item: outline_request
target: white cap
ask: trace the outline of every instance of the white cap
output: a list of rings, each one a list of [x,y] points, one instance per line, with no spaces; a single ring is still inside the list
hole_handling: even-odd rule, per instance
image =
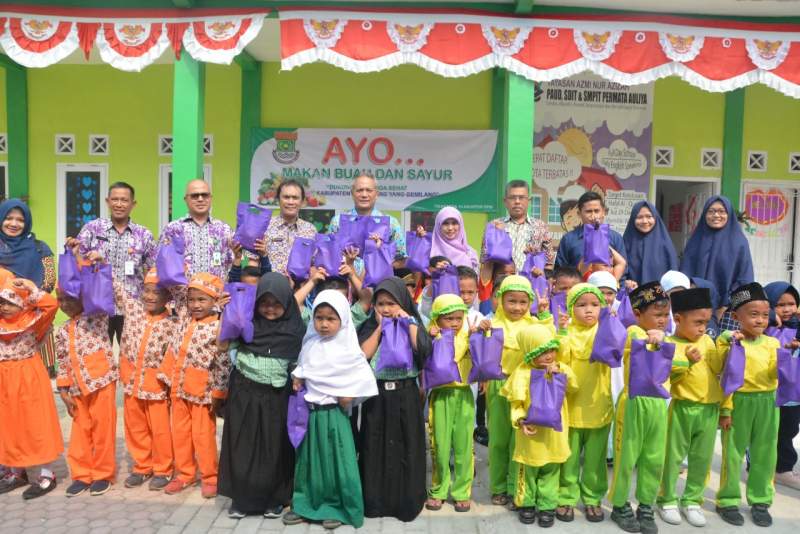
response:
[[[607,271],[601,270],[592,273],[589,277],[587,282],[599,288],[608,288],[617,291],[619,286],[618,282],[614,276],[614,275]]]
[[[678,271],[670,270],[665,273],[661,278],[660,283],[665,292],[668,292],[679,287],[686,289],[690,289],[691,285],[690,279],[683,273]]]

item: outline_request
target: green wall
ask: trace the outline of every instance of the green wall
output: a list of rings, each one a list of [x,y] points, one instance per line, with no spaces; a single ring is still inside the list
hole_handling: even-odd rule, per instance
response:
[[[745,125],[743,139],[742,179],[789,180],[800,181],[800,173],[789,173],[789,153],[800,152],[800,100],[791,99],[772,89],[762,85],[755,85],[747,88],[745,94]],[[751,172],[747,170],[747,153],[752,150],[759,151],[768,151],[767,172]]]

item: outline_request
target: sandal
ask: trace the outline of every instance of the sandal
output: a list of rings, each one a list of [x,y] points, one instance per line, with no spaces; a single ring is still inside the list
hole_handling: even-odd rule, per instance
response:
[[[469,512],[471,507],[471,503],[467,500],[468,501],[456,501],[454,507],[456,512]]]
[[[602,509],[599,505],[587,505],[585,508],[585,513],[586,519],[590,522],[602,522],[604,519],[604,513]]]
[[[572,522],[574,519],[574,510],[572,506],[558,506],[555,513],[556,517],[559,521],[566,522]]]
[[[496,494],[491,496],[491,504],[499,506],[504,506],[508,504],[509,500],[508,496],[504,494]]]
[[[433,511],[439,511],[442,507],[443,501],[439,499],[432,498],[428,498],[425,504],[425,509]]]

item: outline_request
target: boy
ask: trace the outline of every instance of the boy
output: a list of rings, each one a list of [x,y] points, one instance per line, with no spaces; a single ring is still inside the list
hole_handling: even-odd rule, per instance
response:
[[[88,490],[93,497],[108,492],[115,477],[115,446],[116,424],[115,383],[119,376],[108,335],[108,315],[84,315],[81,300],[66,295],[58,288],[57,299],[61,310],[70,319],[58,329],[55,339],[58,373],[56,382],[60,396],[73,420],[67,459],[73,483],[66,490],[67,497],[74,497]]]
[[[554,269],[553,280],[553,294],[567,292],[575,285],[581,282],[582,280],[580,273],[576,268],[568,266],[559,266]]]
[[[758,526],[771,526],[772,518],[768,510],[774,496],[773,476],[777,455],[778,411],[775,405],[777,384],[777,358],[778,340],[763,334],[769,322],[770,307],[767,296],[760,284],[752,283],[738,288],[731,293],[730,306],[734,318],[740,325],[740,331],[726,331],[717,338],[717,349],[726,360],[733,341],[741,343],[745,353],[744,385],[722,402],[720,425],[722,429],[723,454],[719,489],[717,493],[717,511],[724,521],[737,526],[743,525],[744,519],[739,511],[741,466],[745,451],[749,451],[750,467],[746,484],[746,495],[754,523]]]
[[[722,369],[722,363],[713,341],[705,332],[712,313],[711,293],[708,289],[694,288],[675,292],[669,296],[676,326],[675,333],[666,340],[676,345],[671,374],[671,402],[669,410],[666,455],[660,492],[657,499],[659,516],[667,523],[676,525],[681,523],[681,513],[688,523],[697,527],[705,526],[706,520],[702,510],[703,495],[713,456],[722,393],[717,378]],[[679,500],[675,488],[681,469],[681,464],[688,454],[688,468],[683,496]]]

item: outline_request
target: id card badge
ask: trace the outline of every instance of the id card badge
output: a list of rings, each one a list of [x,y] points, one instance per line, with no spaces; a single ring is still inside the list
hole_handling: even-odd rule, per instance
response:
[[[129,260],[125,261],[124,268],[124,272],[125,276],[133,276],[135,273],[135,265],[133,261]]]
[[[215,266],[220,266],[222,262],[222,259],[221,254],[218,250],[213,253],[212,260],[212,264]]]

